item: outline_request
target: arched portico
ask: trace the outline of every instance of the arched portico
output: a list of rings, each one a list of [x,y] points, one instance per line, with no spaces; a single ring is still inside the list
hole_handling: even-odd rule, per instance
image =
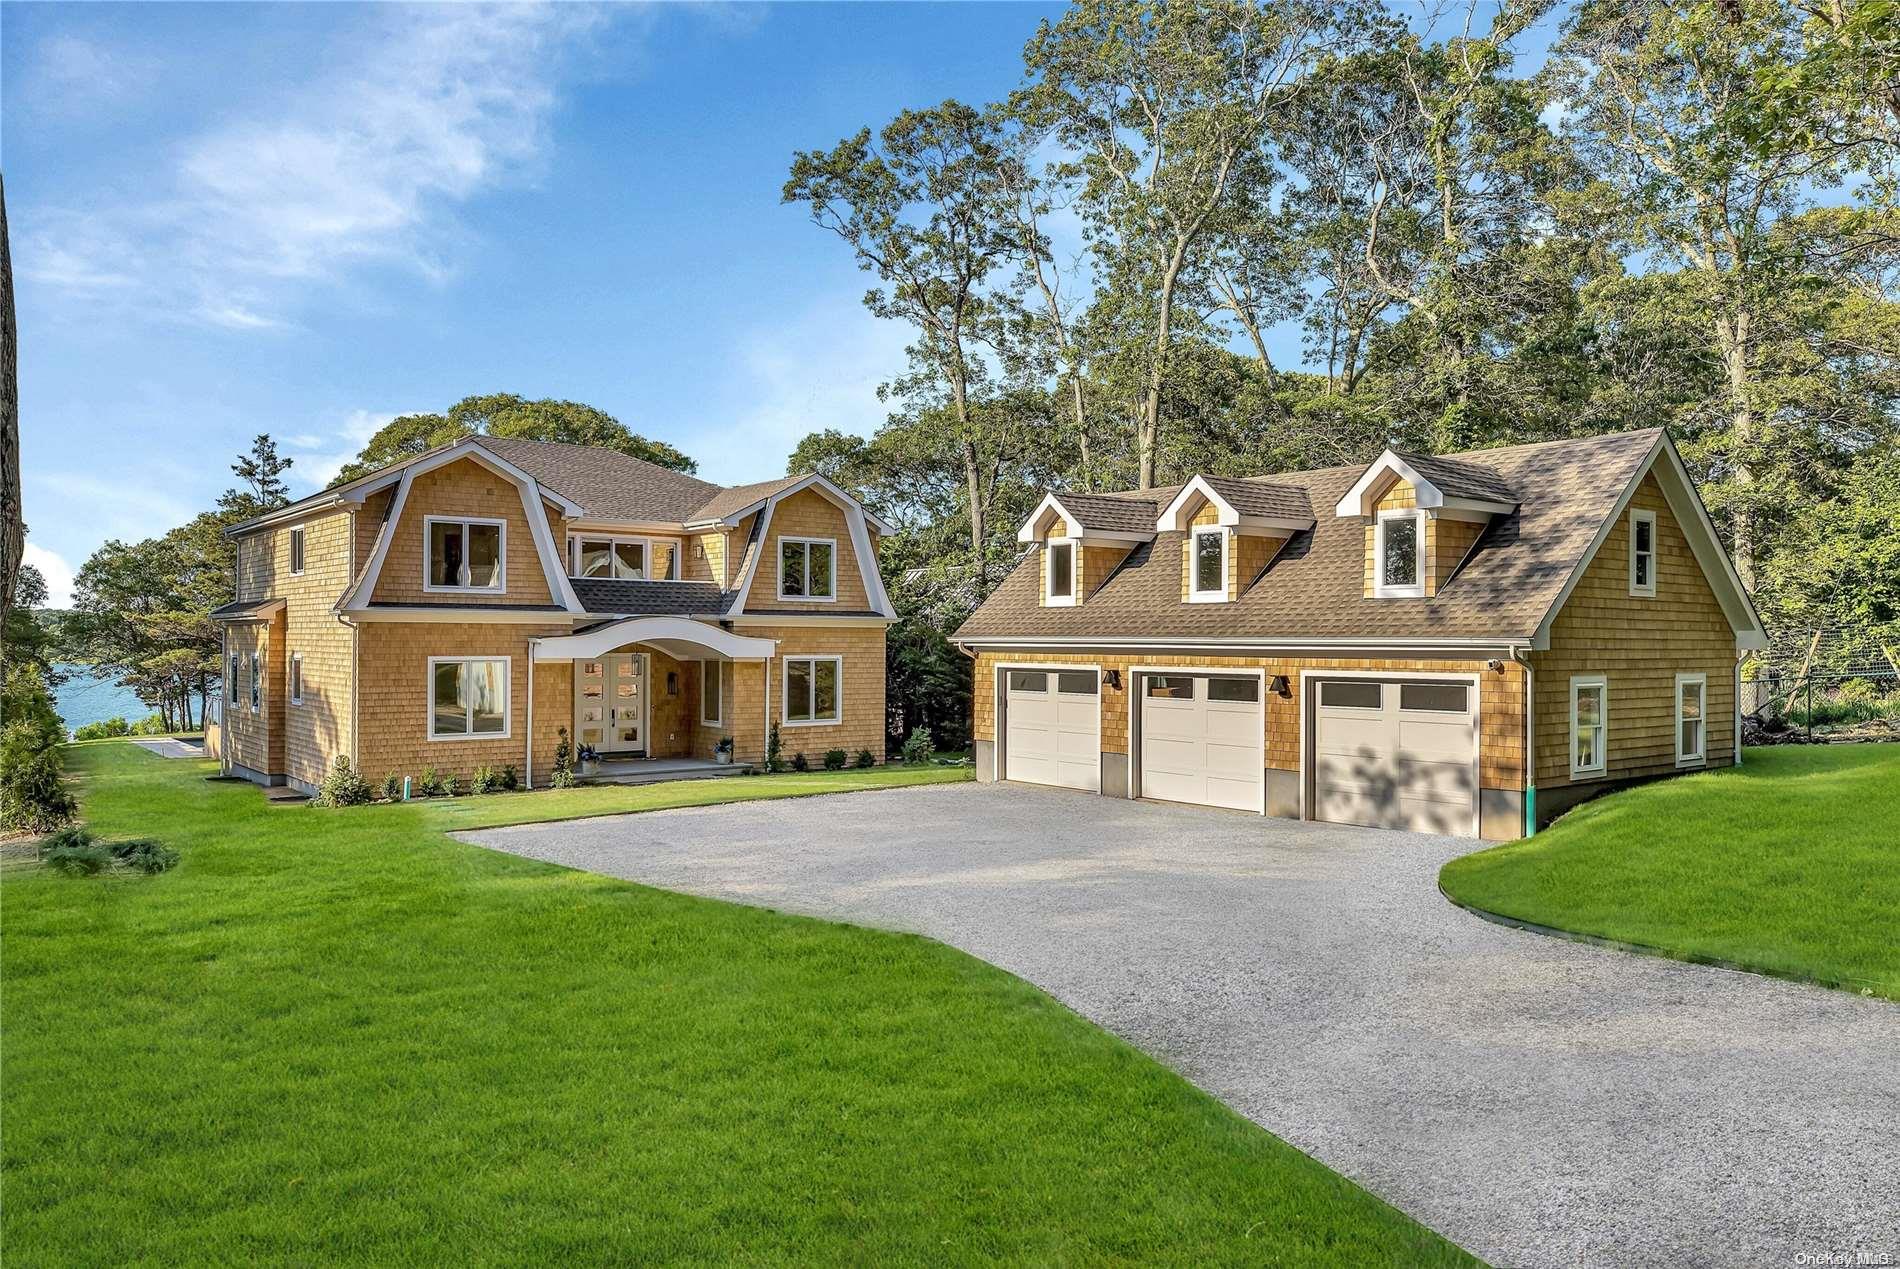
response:
[[[534,666],[529,692],[530,736],[549,744],[557,726],[569,727],[576,751],[588,744],[606,759],[627,759],[629,770],[648,771],[647,763],[695,764],[709,769],[723,739],[735,762],[754,763],[762,758],[769,723],[766,687],[777,648],[776,639],[740,635],[709,622],[674,616],[638,616],[607,620],[566,635],[547,636],[531,641]],[[533,719],[538,707],[533,680],[540,679],[545,719],[537,732]],[[620,764],[610,760],[603,769],[615,773]]]

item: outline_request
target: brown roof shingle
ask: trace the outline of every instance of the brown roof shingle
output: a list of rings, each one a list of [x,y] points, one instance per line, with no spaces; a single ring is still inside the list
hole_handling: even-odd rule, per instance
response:
[[[1511,484],[1492,466],[1468,459],[1445,456],[1416,454],[1394,451],[1422,476],[1447,495],[1510,503],[1516,503],[1518,497]]]
[[[1334,506],[1365,469],[1359,466],[1272,476],[1270,484],[1302,489],[1318,514],[1314,529],[1295,534],[1261,579],[1231,604],[1188,604],[1180,600],[1182,534],[1169,532],[1134,548],[1120,569],[1077,607],[1042,607],[1039,602],[1038,551],[1032,550],[957,632],[959,641],[1009,637],[1371,638],[1412,639],[1525,637],[1534,632],[1620,495],[1659,439],[1656,430],[1482,451],[1483,463],[1508,488],[1524,491],[1517,511],[1492,520],[1467,564],[1431,599],[1368,598],[1364,594],[1364,521],[1332,514]]]
[[[583,506],[588,519],[636,521],[683,522],[720,490],[720,486],[614,450],[575,444],[483,436],[475,438],[482,447],[531,474],[537,482]]]

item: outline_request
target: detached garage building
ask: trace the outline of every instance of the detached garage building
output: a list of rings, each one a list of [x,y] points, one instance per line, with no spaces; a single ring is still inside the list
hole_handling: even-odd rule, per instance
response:
[[[1502,839],[1519,837],[1586,796],[1626,782],[1739,761],[1738,665],[1741,653],[1766,645],[1763,629],[1671,442],[1654,430],[1437,457],[1388,451],[1368,466],[1245,478],[1199,476],[1178,487],[1119,493],[1049,492],[1022,529],[1023,560],[956,635],[974,661],[977,776],[1292,817]]]

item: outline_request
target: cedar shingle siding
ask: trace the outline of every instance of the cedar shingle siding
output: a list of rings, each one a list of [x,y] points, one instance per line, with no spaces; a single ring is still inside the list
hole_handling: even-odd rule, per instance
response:
[[[399,467],[339,486],[237,530],[236,596],[218,611],[230,650],[244,657],[238,705],[227,705],[226,753],[245,775],[314,789],[338,754],[350,756],[366,779],[418,777],[431,767],[465,782],[477,766],[530,768],[538,785],[548,780],[560,728],[576,743],[574,661],[530,662],[532,641],[593,630],[623,619],[658,617],[776,641],[770,662],[705,660],[690,655],[694,636],[671,631],[665,648],[630,642],[617,649],[649,656],[647,756],[710,758],[721,738],[732,738],[738,764],[763,761],[770,724],[783,721],[784,657],[831,654],[844,658],[838,724],[784,728],[786,758],[803,751],[815,766],[832,747],[885,755],[884,623],[860,571],[849,511],[813,489],[789,493],[794,478],[730,490],[608,450],[483,437],[479,449],[529,474],[550,500],[534,502],[566,573],[568,534],[581,531],[678,542],[681,581],[572,579],[566,589],[550,584],[517,481],[488,463],[439,448],[406,464],[439,463],[411,476],[399,513],[396,484],[363,496],[360,489]],[[498,657],[510,663],[507,737],[430,737],[431,657]],[[425,518],[437,515],[505,521],[507,528],[504,592],[428,590],[423,584]],[[777,599],[777,546],[781,535],[836,539],[836,598],[831,603]],[[714,725],[701,722],[702,675],[721,674],[723,717]],[[266,652],[262,706],[254,717],[248,705],[248,656],[260,645]],[[716,521],[778,495],[769,526],[762,511],[731,527]],[[303,703],[288,703],[288,657],[302,656]],[[304,534],[304,570],[288,574],[291,530]],[[732,612],[746,567],[755,569],[747,615]],[[369,561],[386,541],[374,592],[363,594]],[[562,497],[580,508],[573,516],[553,504]],[[862,533],[875,549],[877,538],[867,521]]]

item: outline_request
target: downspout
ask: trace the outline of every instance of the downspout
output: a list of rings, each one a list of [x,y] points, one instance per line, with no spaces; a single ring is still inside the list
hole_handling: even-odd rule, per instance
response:
[[[540,639],[536,637],[528,640],[526,711],[524,766],[524,787],[531,792],[534,787],[532,769],[532,743],[534,720],[534,683],[537,660],[536,655]]]
[[[1536,835],[1535,742],[1534,720],[1536,704],[1534,695],[1535,681],[1534,668],[1528,659],[1529,645],[1512,644],[1509,649],[1512,659],[1523,667],[1525,677],[1523,734],[1524,740],[1524,767],[1523,771],[1524,807],[1524,837],[1529,838]]]
[[[769,766],[769,742],[771,730],[770,689],[771,674],[770,669],[772,658],[768,656],[761,661],[762,671],[762,701],[763,729],[761,735],[761,766],[765,768],[765,774],[771,774]]]

